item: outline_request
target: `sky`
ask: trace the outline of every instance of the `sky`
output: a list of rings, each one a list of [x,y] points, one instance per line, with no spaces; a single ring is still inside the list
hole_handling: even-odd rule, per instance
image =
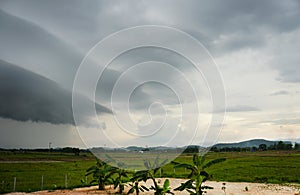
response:
[[[33,0],[22,1],[12,0],[1,0],[0,8],[0,148],[47,148],[50,141],[53,147],[71,146],[84,148],[97,146],[122,147],[131,145],[148,146],[170,146],[175,147],[191,144],[208,145],[218,142],[235,142],[258,138],[273,140],[283,140],[300,141],[300,18],[300,2],[296,0],[250,0],[204,1],[200,0],[181,1],[177,0],[137,1],[118,0],[114,1],[49,0],[45,1]]]

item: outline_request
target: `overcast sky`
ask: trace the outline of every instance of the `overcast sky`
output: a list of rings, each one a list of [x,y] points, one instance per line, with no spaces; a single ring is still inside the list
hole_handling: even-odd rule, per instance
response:
[[[50,141],[54,147],[69,146],[89,147],[96,146],[159,145],[178,146],[183,145],[212,143],[218,138],[218,142],[233,142],[256,138],[296,140],[300,137],[300,1],[296,0],[254,0],[180,1],[174,0],[140,1],[98,1],[50,0],[46,1],[32,0],[23,1],[11,0],[0,0],[0,147],[19,148],[47,147]],[[135,35],[110,44],[106,51],[93,56],[89,59],[94,66],[83,73],[84,83],[79,86],[79,104],[75,110],[79,110],[78,123],[74,122],[72,106],[72,92],[76,73],[83,59],[94,45],[111,34],[124,29],[142,25],[159,25],[181,30],[197,39],[207,50],[210,55],[201,61],[203,69],[210,69],[209,56],[219,69],[218,74],[201,75],[189,60],[177,53],[163,48],[149,47],[135,48],[122,53],[111,61],[102,74],[95,89],[91,89],[89,84],[93,76],[97,76],[99,67],[103,67],[102,60],[112,54],[108,51],[117,51],[120,41],[125,44],[139,40],[155,41],[159,36],[154,33],[149,33],[149,37],[139,37]],[[220,73],[226,96],[226,114],[222,124],[213,125],[212,118],[223,113],[215,107],[214,96],[211,91]],[[190,47],[185,41],[169,34],[165,38],[165,44]],[[96,119],[91,111],[86,109],[85,105],[96,105]],[[194,55],[201,55],[192,49],[185,51]],[[217,134],[210,136],[210,125]],[[91,94],[88,90],[94,90],[95,100]],[[200,121],[195,131],[196,119]],[[152,82],[141,83],[147,79]],[[198,98],[192,98],[195,93]],[[128,90],[135,86],[133,91]],[[161,80],[165,83],[156,82]]]

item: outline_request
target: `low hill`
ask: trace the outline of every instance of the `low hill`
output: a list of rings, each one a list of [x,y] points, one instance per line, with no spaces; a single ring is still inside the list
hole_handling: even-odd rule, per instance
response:
[[[260,144],[265,144],[267,147],[274,144],[280,142],[278,141],[271,141],[263,139],[252,139],[254,140],[249,140],[240,142],[232,143],[219,143],[215,145],[214,146],[218,148],[223,148],[227,147],[232,148],[238,148],[255,147],[259,147]],[[286,143],[290,143],[292,142],[286,141],[283,142]]]

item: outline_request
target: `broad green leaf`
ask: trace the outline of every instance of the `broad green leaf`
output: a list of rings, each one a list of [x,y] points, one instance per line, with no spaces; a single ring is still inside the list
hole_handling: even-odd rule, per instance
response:
[[[166,179],[163,186],[163,189],[168,189],[170,187],[170,183],[169,179]]]

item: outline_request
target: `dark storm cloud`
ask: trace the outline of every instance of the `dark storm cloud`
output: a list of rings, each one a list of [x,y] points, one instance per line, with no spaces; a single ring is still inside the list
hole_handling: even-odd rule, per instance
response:
[[[0,113],[0,117],[23,121],[46,122],[56,124],[74,124],[72,109],[72,93],[62,88],[56,83],[41,76],[1,60],[0,61]],[[110,113],[110,110],[100,105],[96,104],[96,107],[98,114],[106,113]],[[82,113],[82,117],[88,117],[90,113]],[[82,97],[82,101],[90,101],[86,99]]]

